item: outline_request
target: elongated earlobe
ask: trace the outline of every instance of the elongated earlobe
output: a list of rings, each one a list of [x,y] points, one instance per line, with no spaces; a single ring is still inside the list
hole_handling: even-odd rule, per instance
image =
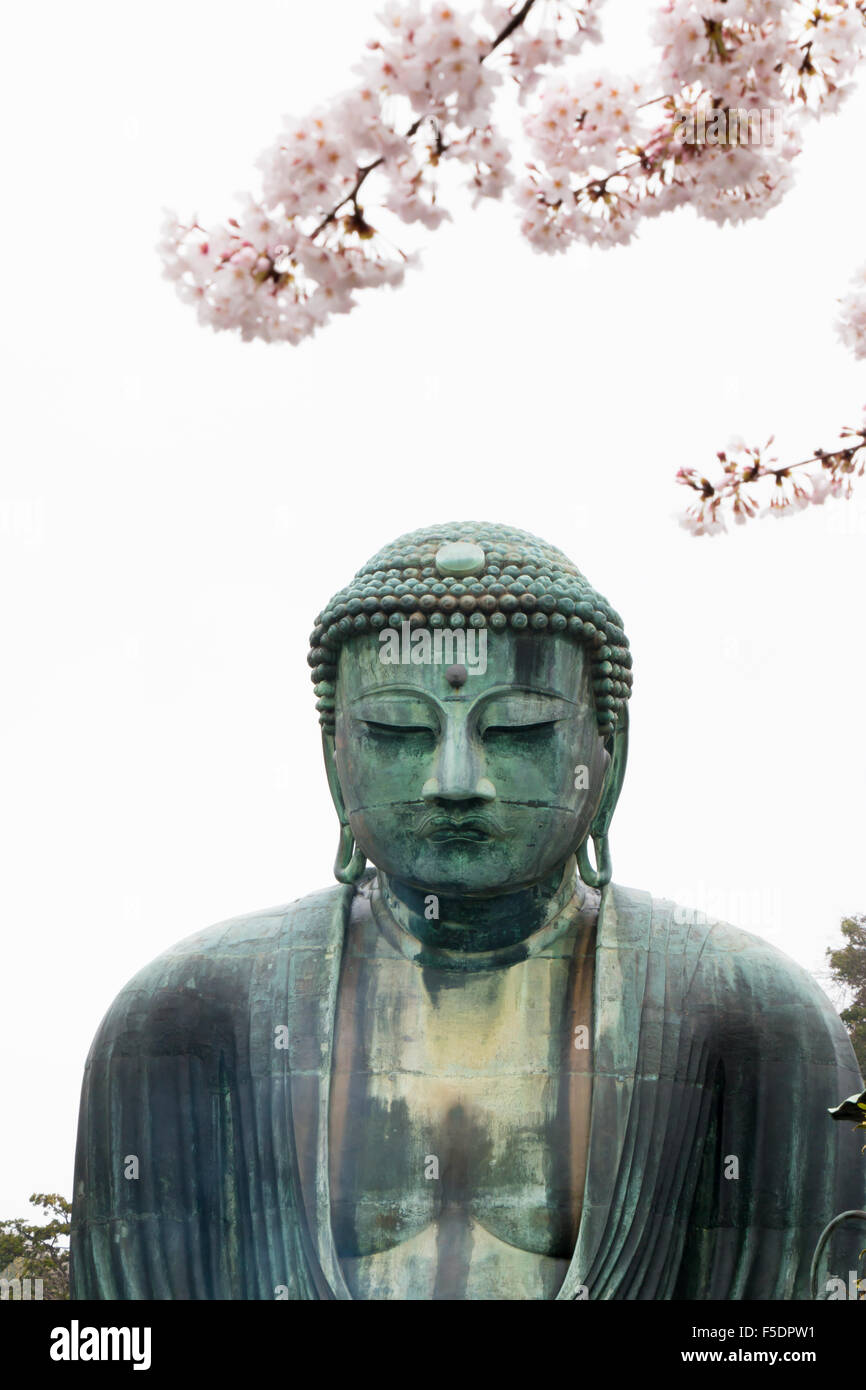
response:
[[[345,884],[353,884],[358,882],[366,868],[366,856],[356,845],[347,815],[337,772],[335,753],[335,743],[333,734],[323,731],[322,739],[324,757],[329,787],[340,824],[340,839],[333,872],[338,882]]]
[[[626,768],[628,744],[628,710],[623,709],[614,734],[610,760],[605,777],[604,789],[598,808],[586,837],[576,850],[579,873],[583,882],[594,888],[603,888],[611,881],[612,867],[608,835],[611,822],[623,783]],[[589,859],[588,842],[592,838],[596,862],[594,867]]]
[[[612,868],[607,834],[596,836],[589,832],[593,842],[596,864],[595,869],[590,862],[586,840],[578,847],[577,854],[578,867],[581,880],[590,887],[597,888],[605,887],[611,880]]]
[[[334,866],[334,875],[339,882],[345,884],[354,884],[358,882],[363,874],[366,866],[366,857],[362,851],[356,847],[353,835],[349,824],[341,825],[339,847]]]

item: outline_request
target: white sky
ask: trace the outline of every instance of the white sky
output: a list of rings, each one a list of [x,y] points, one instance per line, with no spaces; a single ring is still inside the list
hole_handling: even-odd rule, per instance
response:
[[[493,204],[425,237],[424,267],[398,293],[378,292],[299,350],[206,333],[161,277],[154,247],[163,205],[213,218],[228,214],[284,111],[303,112],[346,84],[377,7],[365,0],[264,0],[245,12],[224,0],[156,0],[147,7],[48,0],[10,9],[3,95],[9,252],[5,293],[0,527],[4,674],[0,723],[3,967],[1,1218],[22,1214],[32,1190],[70,1191],[78,1095],[84,1059],[100,1018],[126,979],[168,945],[214,921],[292,899],[328,883],[338,836],[322,765],[305,649],[318,609],[385,541],[426,522],[478,517],[520,525],[563,547],[623,614],[636,659],[630,772],[611,834],[615,878],[756,929],[809,968],[818,968],[843,914],[866,909],[862,811],[866,749],[861,703],[866,664],[861,637],[866,497],[708,540],[693,539],[676,527],[678,466],[706,466],[734,432],[759,442],[775,430],[781,457],[798,459],[859,418],[866,380],[834,335],[835,302],[862,258],[862,146],[866,90],[810,134],[795,190],[764,222],[724,232],[685,213],[649,224],[635,247],[543,260],[521,241],[512,207]],[[643,5],[611,0],[617,67],[639,61]]]

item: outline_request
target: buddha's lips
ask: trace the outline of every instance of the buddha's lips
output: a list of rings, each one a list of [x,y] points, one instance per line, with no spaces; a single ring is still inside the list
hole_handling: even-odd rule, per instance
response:
[[[425,817],[418,827],[418,834],[435,842],[442,843],[452,840],[476,842],[503,837],[504,829],[498,816],[474,813],[464,816],[450,816],[438,812]]]

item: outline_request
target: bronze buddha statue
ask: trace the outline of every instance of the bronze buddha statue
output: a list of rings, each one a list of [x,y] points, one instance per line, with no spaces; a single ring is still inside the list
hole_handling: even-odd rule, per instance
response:
[[[631,659],[620,617],[561,552],[523,532],[482,522],[420,529],[381,551],[319,615],[310,645],[328,778],[340,824],[335,888],[200,932],[158,958],[120,993],[92,1045],[82,1095],[73,1220],[73,1289],[76,1297],[211,1299],[806,1299],[810,1258],[823,1225],[838,1209],[864,1205],[858,1144],[823,1121],[828,1106],[862,1086],[847,1033],[821,990],[804,971],[761,939],[723,924],[699,924],[667,902],[612,884],[608,833],[626,768]]]

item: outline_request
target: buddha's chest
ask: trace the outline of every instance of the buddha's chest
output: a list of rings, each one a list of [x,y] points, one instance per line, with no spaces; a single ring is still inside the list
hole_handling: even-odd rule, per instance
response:
[[[398,956],[349,951],[344,964],[337,1010],[330,1120],[332,1216],[337,1249],[357,1297],[387,1297],[389,1288],[415,1288],[417,1297],[484,1297],[487,1286],[512,1289],[495,1297],[553,1297],[574,1247],[583,1192],[591,1080],[589,979],[564,956],[531,959],[506,969],[466,975],[425,970]]]

